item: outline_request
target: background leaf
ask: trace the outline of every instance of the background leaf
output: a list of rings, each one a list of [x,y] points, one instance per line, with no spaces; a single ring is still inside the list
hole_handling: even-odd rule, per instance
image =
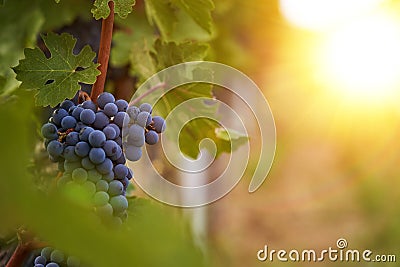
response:
[[[44,106],[55,106],[66,98],[72,98],[80,88],[79,82],[89,84],[93,84],[100,73],[97,69],[98,64],[94,64],[93,60],[96,54],[86,45],[78,55],[74,55],[72,51],[77,40],[70,35],[65,33],[60,35],[50,33],[46,36],[42,36],[45,43],[51,54],[51,58],[47,58],[39,48],[31,49],[25,49],[25,59],[21,60],[20,63],[14,70],[17,74],[17,79],[22,81],[21,88],[40,90],[36,96],[36,104]]]
[[[214,3],[210,0],[172,0],[174,4],[187,12],[196,23],[210,34],[212,33],[212,23],[211,12],[214,8]]]
[[[109,1],[111,0],[97,0],[94,2],[94,6],[91,11],[93,14],[94,18],[98,20],[98,19],[102,18],[104,19],[108,17],[110,13],[110,9],[108,5]],[[135,3],[135,0],[113,0],[114,4],[114,12],[120,16],[122,18],[126,18],[128,14],[132,11],[132,7]]]

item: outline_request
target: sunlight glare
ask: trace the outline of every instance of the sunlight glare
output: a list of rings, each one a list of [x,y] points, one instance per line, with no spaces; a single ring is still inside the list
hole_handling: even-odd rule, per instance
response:
[[[365,14],[373,9],[383,2],[383,0],[280,0],[280,9],[285,18],[295,26],[306,29],[319,31],[329,29],[347,21],[348,19],[353,18],[362,14]]]
[[[367,17],[348,26],[332,34],[328,37],[319,57],[321,70],[326,81],[347,95],[353,98],[366,98],[378,100],[393,97],[395,90],[400,84],[400,22],[388,14],[381,14],[379,15]]]

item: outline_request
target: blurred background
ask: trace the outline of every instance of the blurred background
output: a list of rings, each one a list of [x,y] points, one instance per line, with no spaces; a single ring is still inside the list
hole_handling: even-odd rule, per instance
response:
[[[216,23],[220,33],[215,43],[218,48],[217,60],[239,68],[257,82],[266,97],[274,114],[277,132],[277,147],[275,160],[267,180],[259,190],[252,194],[246,192],[251,177],[243,179],[230,194],[208,207],[208,241],[214,245],[212,253],[218,266],[260,266],[272,263],[257,261],[256,254],[265,244],[271,249],[314,249],[319,250],[335,247],[337,239],[346,238],[350,249],[369,249],[378,254],[396,254],[399,250],[400,236],[399,179],[400,141],[399,137],[400,115],[399,101],[400,87],[400,1],[361,0],[345,1],[341,0],[272,0],[268,1],[216,1]],[[349,266],[349,263],[334,263],[326,261],[315,266]],[[293,266],[289,263],[273,262],[273,266]],[[385,263],[366,265],[361,266],[398,266]]]
[[[190,220],[195,242],[208,257],[208,266],[303,266],[303,263],[258,262],[256,253],[266,245],[271,249],[299,250],[336,248],[336,242],[340,237],[347,240],[349,249],[371,250],[376,254],[397,254],[399,262],[400,226],[400,106],[398,102],[400,95],[400,0],[216,0],[213,14],[215,29],[212,38],[209,59],[230,65],[242,71],[257,83],[267,99],[275,119],[277,138],[275,159],[266,181],[255,193],[249,194],[248,187],[252,173],[248,172],[238,185],[227,196],[203,208],[187,209],[164,207],[182,222],[181,213]],[[179,231],[173,232],[163,219],[173,217],[169,213],[164,217],[151,216],[133,236],[126,247],[118,243],[111,248],[103,246],[104,251],[118,250],[127,257],[132,257],[124,252],[133,248],[139,256],[146,253],[149,258],[162,263],[169,252],[171,262],[193,249],[185,244],[165,251],[160,257],[154,257],[152,249],[157,241],[160,248],[165,248],[176,240],[176,232],[184,232],[179,224],[174,225]],[[101,24],[93,20],[89,12],[93,1],[75,0],[74,8],[82,9],[82,14],[68,10],[63,14],[46,12],[46,23],[42,30],[66,31],[78,36],[78,49],[88,42],[96,51]],[[115,93],[118,98],[129,99],[137,82],[136,78],[129,75],[129,68],[111,66],[108,74],[111,81],[106,89],[119,88]],[[29,206],[25,211],[46,239],[62,231],[41,224]],[[8,28],[17,23],[22,7],[9,13]],[[314,266],[358,266],[358,263],[345,263],[324,261]],[[69,246],[75,248],[76,242],[66,232],[55,239],[60,245],[64,239],[69,240]],[[257,130],[249,129],[251,145],[258,145]],[[50,166],[43,154],[37,165],[41,171]],[[68,209],[52,211],[43,214],[61,218]],[[216,88],[216,97],[234,103],[232,99]],[[100,235],[93,230],[93,236],[106,240],[112,235],[106,231]],[[54,24],[51,17],[65,15],[62,25]],[[4,206],[9,206],[8,197],[15,192],[9,189],[9,195],[1,195]],[[395,263],[363,264],[361,266],[399,266]],[[82,235],[93,226],[88,223],[85,228],[75,225]],[[42,109],[37,112],[43,121],[48,119],[50,108],[45,115]],[[216,166],[208,174],[213,177],[220,172],[221,166]],[[21,1],[23,7],[30,14],[30,1]],[[0,44],[0,53],[7,54],[10,48]],[[147,246],[135,247],[137,240],[148,242]],[[146,229],[153,234],[149,239],[140,229]],[[143,1],[138,0],[136,8],[143,10]],[[37,147],[42,148],[40,137],[36,134]],[[49,1],[38,1],[47,10]],[[162,225],[156,232],[152,225],[157,223]],[[146,196],[136,187],[135,195]],[[36,36],[31,37],[33,41],[43,46]],[[4,67],[18,64],[14,59]],[[108,255],[93,251],[107,260]],[[42,122],[34,121],[37,129]],[[79,217],[71,210],[71,217]],[[205,180],[209,177],[198,177]]]

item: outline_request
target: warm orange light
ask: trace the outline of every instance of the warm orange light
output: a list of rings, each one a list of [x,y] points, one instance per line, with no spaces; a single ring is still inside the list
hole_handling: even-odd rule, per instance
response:
[[[282,13],[287,20],[295,26],[311,30],[325,30],[330,29],[344,23],[350,19],[368,13],[384,1],[385,0],[280,0],[280,8]]]
[[[367,100],[378,101],[393,98],[400,87],[400,22],[389,14],[386,13],[372,16],[369,16],[354,22],[340,30],[330,34],[318,54],[318,62],[319,74],[325,83],[334,89],[342,93],[343,96],[349,97],[353,100]]]

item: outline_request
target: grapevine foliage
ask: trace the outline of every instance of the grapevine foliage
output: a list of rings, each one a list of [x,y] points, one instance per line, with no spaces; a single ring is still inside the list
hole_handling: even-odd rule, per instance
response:
[[[31,49],[29,48],[25,49],[25,59],[21,60],[20,63],[14,70],[17,74],[17,79],[23,82],[19,88],[27,89],[40,90],[36,96],[36,104],[43,106],[55,106],[66,98],[72,98],[80,88],[79,82],[89,84],[93,84],[100,73],[97,69],[98,64],[93,63],[93,60],[96,55],[89,46],[85,46],[77,56],[72,52],[77,40],[68,34],[64,34],[58,35],[50,32],[47,36],[41,35],[44,41],[51,54],[51,58],[46,58],[45,54],[38,48]]]
[[[94,3],[94,8],[91,10],[95,19],[106,18],[108,17],[110,13],[110,9],[108,5],[108,3],[112,0],[96,0]],[[135,3],[135,0],[114,0],[115,6],[115,13],[119,15],[122,18],[126,18],[128,14],[132,11],[132,7]]]

